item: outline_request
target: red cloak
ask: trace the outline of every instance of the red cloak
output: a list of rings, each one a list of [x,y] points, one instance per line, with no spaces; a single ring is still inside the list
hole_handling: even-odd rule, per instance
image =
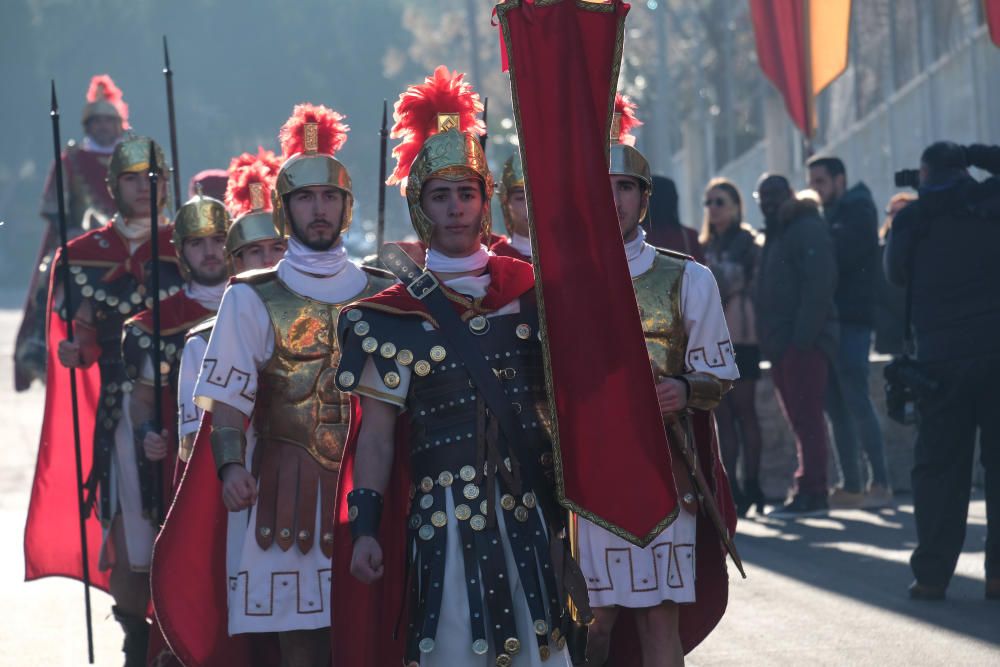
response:
[[[54,269],[51,273],[47,311],[47,340],[48,356],[45,410],[24,538],[25,560],[25,579],[29,581],[48,576],[64,576],[81,580],[83,576],[69,374],[56,357],[58,343],[67,337],[66,323],[52,312],[53,287],[61,274]],[[110,283],[129,272],[142,284],[145,277],[143,266],[152,256],[149,242],[140,245],[131,256],[125,241],[110,223],[70,241],[68,248],[70,265],[106,268],[102,281]],[[93,443],[94,423],[100,392],[100,376],[98,364],[77,370],[78,409],[83,480],[88,478],[93,462]],[[98,561],[102,537],[101,523],[95,511],[90,511],[86,520],[87,546],[91,584],[107,591],[109,574],[98,570]],[[170,239],[173,227],[159,227],[159,262],[177,262]],[[56,253],[52,267],[59,267],[61,251]]]
[[[238,665],[276,665],[276,644],[270,636],[243,635],[229,636],[226,559],[226,544],[228,513],[221,499],[221,483],[218,478],[209,438],[211,431],[211,413],[205,412],[197,435],[192,455],[184,472],[163,526],[154,545],[151,569],[151,586],[156,620],[168,646],[184,665],[207,667]]]

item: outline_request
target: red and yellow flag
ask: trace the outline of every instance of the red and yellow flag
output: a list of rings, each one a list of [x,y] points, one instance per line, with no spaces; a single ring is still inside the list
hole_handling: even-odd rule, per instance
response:
[[[756,39],[758,57],[762,71],[781,93],[792,120],[807,137],[811,137],[816,128],[813,98],[847,69],[851,0],[751,0],[751,13]]]

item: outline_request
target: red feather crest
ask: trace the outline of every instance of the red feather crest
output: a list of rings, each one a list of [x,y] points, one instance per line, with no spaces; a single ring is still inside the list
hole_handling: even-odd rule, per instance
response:
[[[403,183],[408,175],[411,165],[427,138],[437,133],[437,117],[439,113],[459,114],[459,130],[481,136],[486,132],[485,124],[477,116],[483,109],[479,94],[474,91],[471,84],[464,80],[465,73],[451,72],[441,64],[422,84],[413,85],[401,94],[394,106],[394,125],[389,136],[403,139],[393,150],[392,155],[398,162],[392,174],[386,181],[390,185]]]
[[[122,122],[122,129],[127,130],[131,128],[128,122],[129,108],[123,99],[123,93],[110,76],[106,74],[92,76],[86,96],[87,104],[99,101],[105,101],[109,103],[117,110]]]
[[[271,211],[271,191],[281,164],[274,152],[259,146],[257,155],[248,152],[233,158],[228,168],[229,176],[225,197],[225,205],[234,219],[254,211],[252,189],[253,183],[262,185],[263,210]]]
[[[342,122],[345,116],[325,106],[304,103],[295,106],[292,115],[280,129],[279,138],[284,159],[306,151],[306,127],[310,124],[316,124],[318,131],[316,152],[332,156],[343,146],[347,139],[348,125]]]
[[[618,135],[617,139],[619,143],[631,146],[635,145],[636,138],[631,132],[632,129],[643,124],[635,115],[637,105],[626,96],[618,92],[615,99],[615,113],[620,115],[620,122]]]

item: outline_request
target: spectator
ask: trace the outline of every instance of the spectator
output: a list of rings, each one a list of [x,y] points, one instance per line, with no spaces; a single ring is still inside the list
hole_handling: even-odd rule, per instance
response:
[[[653,184],[647,219],[642,225],[647,235],[646,241],[651,245],[691,255],[698,262],[704,264],[705,258],[695,230],[683,225],[679,217],[679,201],[676,186],[672,180],[664,176],[654,175],[652,179]]]
[[[724,464],[729,472],[738,512],[743,517],[755,504],[758,514],[764,514],[764,498],[759,483],[759,473],[762,438],[755,405],[756,382],[760,375],[760,352],[757,342],[752,296],[752,285],[759,253],[753,228],[743,222],[742,198],[738,189],[731,181],[717,177],[708,183],[705,194],[705,215],[699,240],[704,246],[706,262],[718,282],[727,324],[734,347],[740,378],[715,410],[719,432],[720,446]],[[743,467],[742,484],[737,484],[737,463],[741,458]],[[740,452],[741,440],[743,445],[742,458]]]
[[[946,141],[928,146],[921,158],[919,200],[898,212],[889,234],[885,257],[887,277],[896,285],[905,286],[909,280],[912,293],[912,321],[916,345],[915,372],[937,384],[936,392],[912,382],[919,421],[912,476],[917,545],[909,561],[915,578],[909,589],[912,599],[943,599],[964,543],[976,433],[980,432],[981,461],[985,469],[987,536],[985,546],[986,598],[1000,600],[1000,419],[997,408],[1000,403],[1000,312],[1000,264],[996,256],[1000,241],[1000,178],[993,177],[979,184],[967,173],[966,160],[1000,173],[1000,159],[988,164],[991,149],[984,147],[961,147]],[[1000,148],[994,148],[993,158],[1000,158]]]
[[[844,484],[831,492],[830,505],[835,508],[880,507],[892,502],[881,427],[870,394],[868,378],[876,290],[879,272],[878,229],[877,211],[870,190],[861,182],[848,189],[845,165],[838,157],[817,156],[808,161],[809,185],[820,197],[833,242],[838,270],[838,281],[835,296],[839,322],[839,347],[832,361],[828,380],[826,410],[831,422]],[[867,471],[862,474],[862,462],[858,447],[859,439],[871,469],[871,486],[866,485]]]
[[[898,355],[903,353],[905,306],[905,289],[891,284],[886,277],[884,271],[880,270],[875,299],[875,350],[881,354]],[[885,245],[894,217],[905,207],[917,199],[916,193],[901,192],[893,195],[886,209],[886,218],[879,232],[880,244],[880,256],[884,261]]]
[[[784,506],[771,513],[776,516],[792,517],[818,514],[827,511],[827,434],[823,411],[829,361],[837,350],[836,308],[833,301],[836,284],[836,266],[830,236],[814,202],[796,197],[785,176],[765,174],[759,182],[757,196],[765,221],[765,242],[756,276],[755,305],[757,332],[762,355],[772,362],[772,373],[779,400],[795,435],[799,462],[794,493]]]

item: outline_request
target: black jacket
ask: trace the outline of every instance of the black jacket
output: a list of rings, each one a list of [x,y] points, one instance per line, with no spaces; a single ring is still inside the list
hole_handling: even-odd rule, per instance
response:
[[[827,227],[813,201],[792,199],[783,205],[774,223],[766,227],[766,239],[758,267],[755,294],[756,319],[759,342],[763,356],[773,362],[779,361],[791,345],[803,349],[820,348],[832,359],[836,353],[838,331],[834,293],[837,282],[837,271],[832,244]]]
[[[870,191],[864,183],[859,183],[846,191],[840,199],[824,211],[834,245],[838,271],[838,281],[835,296],[840,322],[867,326],[872,326],[874,322],[875,296],[881,270],[879,259],[878,226],[878,214]]]
[[[947,361],[1000,356],[1000,221],[1000,178],[994,177],[979,183],[965,173],[943,187],[922,188],[919,200],[900,211],[894,219],[886,248],[885,267],[890,281],[903,287],[912,274],[913,301],[912,320],[917,347],[917,359],[924,361]]]

